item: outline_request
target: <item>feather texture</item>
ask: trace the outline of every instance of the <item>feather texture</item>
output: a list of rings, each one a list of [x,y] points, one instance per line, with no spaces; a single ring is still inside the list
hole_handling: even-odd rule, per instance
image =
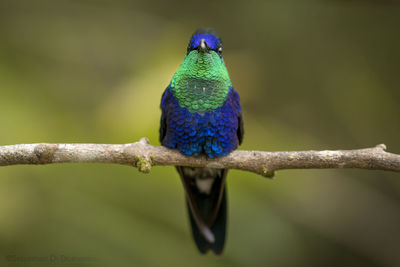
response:
[[[163,146],[179,150],[183,155],[194,156],[205,155],[210,158],[225,156],[237,148],[243,139],[243,123],[240,104],[240,98],[231,83],[222,55],[222,45],[221,40],[212,29],[200,29],[195,32],[190,40],[185,59],[164,92],[161,101],[160,141]],[[225,241],[227,220],[227,202],[225,181],[227,173],[227,169],[199,168],[176,166],[184,187],[193,237],[200,252],[205,253],[210,250],[217,254],[221,254],[223,250]]]
[[[223,156],[227,155],[237,147],[242,138],[237,134],[242,135],[241,130],[242,125],[241,121],[241,111],[239,101],[239,96],[235,90],[231,88],[224,103],[220,108],[202,113],[191,113],[186,107],[181,108],[177,100],[173,95],[169,86],[163,94],[161,104],[162,114],[160,132],[160,140],[162,144],[167,147],[180,149],[181,154],[199,156],[197,155],[204,154],[211,158]]]

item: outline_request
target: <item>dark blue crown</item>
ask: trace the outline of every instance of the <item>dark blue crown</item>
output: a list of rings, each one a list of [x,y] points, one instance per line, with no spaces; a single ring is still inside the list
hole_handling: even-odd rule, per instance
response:
[[[193,33],[188,46],[188,52],[192,51],[190,50],[196,50],[199,45],[201,40],[204,39],[209,48],[218,52],[219,49],[222,48],[222,42],[215,30],[208,28],[202,28],[197,30]]]

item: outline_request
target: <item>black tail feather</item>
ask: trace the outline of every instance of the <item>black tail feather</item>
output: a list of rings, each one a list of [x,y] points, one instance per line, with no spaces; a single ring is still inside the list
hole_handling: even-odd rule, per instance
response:
[[[221,254],[223,250],[226,237],[227,210],[226,194],[226,190],[224,187],[221,203],[214,222],[210,229],[214,236],[216,242],[211,243],[206,240],[200,232],[193,217],[192,212],[188,204],[188,211],[190,219],[193,237],[198,248],[201,253],[205,253],[211,249],[217,255]],[[198,206],[202,207],[201,201]]]
[[[225,181],[227,170],[223,169],[197,168],[185,167],[178,166],[177,169],[182,179],[186,194],[187,205],[191,224],[192,232],[195,242],[200,252],[205,253],[210,249],[217,254],[221,254],[224,247],[226,232],[227,210],[227,202],[225,185]],[[213,181],[209,193],[202,192],[196,183],[196,179]]]

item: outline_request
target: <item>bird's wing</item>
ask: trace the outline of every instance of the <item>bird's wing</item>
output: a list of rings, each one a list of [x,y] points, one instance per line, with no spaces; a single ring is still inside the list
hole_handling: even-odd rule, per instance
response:
[[[235,108],[237,113],[238,119],[238,124],[237,135],[239,143],[239,145],[242,143],[244,134],[244,130],[243,119],[241,109],[240,101],[240,97],[239,95],[234,88],[232,88],[233,92],[233,99]]]
[[[162,142],[166,134],[167,128],[167,114],[166,107],[167,103],[165,103],[169,100],[167,100],[168,92],[168,87],[164,92],[162,96],[161,101],[160,107],[162,111],[160,123],[159,135],[159,139],[162,144]]]
[[[238,119],[238,126],[237,135],[239,143],[239,145],[242,143],[244,134],[244,130],[242,114],[240,112]]]

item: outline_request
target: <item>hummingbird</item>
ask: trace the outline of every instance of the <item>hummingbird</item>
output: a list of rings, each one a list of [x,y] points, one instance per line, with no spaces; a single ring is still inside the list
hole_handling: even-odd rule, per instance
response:
[[[182,154],[189,156],[205,156],[209,158],[216,158],[228,155],[242,143],[243,137],[243,123],[239,95],[233,87],[222,55],[222,42],[215,30],[208,28],[202,28],[195,31],[191,37],[187,49],[186,56],[164,92],[161,101],[160,141],[163,146],[174,149],[178,149]],[[176,166],[184,188],[187,206],[193,237],[199,251],[204,254],[210,250],[218,255],[222,253],[225,243],[227,220],[227,207],[226,178],[228,170],[204,167],[198,167]]]

